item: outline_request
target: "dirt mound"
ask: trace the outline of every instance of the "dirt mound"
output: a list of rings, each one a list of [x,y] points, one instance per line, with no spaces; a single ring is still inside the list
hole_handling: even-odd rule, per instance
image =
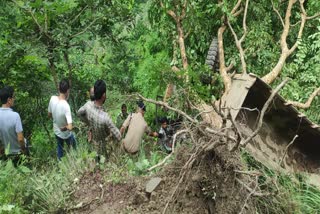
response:
[[[174,163],[166,167],[158,176],[163,179],[162,184],[151,195],[149,200],[145,203],[136,208],[137,213],[160,213],[166,208],[167,213],[239,213],[243,208],[243,213],[254,213],[246,208],[251,206],[243,206],[251,202],[245,202],[248,192],[241,187],[235,180],[236,174],[234,170],[239,168],[238,163],[241,162],[232,155],[226,152],[225,148],[221,147],[215,151],[207,152],[196,158],[193,163],[189,162],[196,156],[192,157],[195,153],[185,147],[179,149],[177,157]],[[190,168],[186,167],[187,163],[191,163]]]
[[[241,162],[234,153],[230,154],[224,144],[205,152],[202,146],[186,146],[180,147],[176,153],[176,158],[172,163],[165,166],[161,172],[151,177],[134,177],[125,183],[117,184],[105,183],[100,172],[90,173],[84,175],[78,183],[76,192],[73,194],[75,207],[69,210],[69,213],[162,213],[164,210],[169,213],[254,213],[250,199],[248,190],[244,188],[236,179],[246,180],[245,175],[236,173],[235,171],[242,168],[240,164]],[[157,176],[162,180],[159,185],[151,194],[146,192],[146,184],[151,178]]]

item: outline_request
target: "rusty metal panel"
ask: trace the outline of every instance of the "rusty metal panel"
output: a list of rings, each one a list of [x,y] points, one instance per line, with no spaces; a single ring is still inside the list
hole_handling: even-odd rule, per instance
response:
[[[292,172],[300,172],[309,174],[310,179],[312,183],[320,187],[320,182],[313,182],[317,179],[310,178],[319,177],[320,169],[320,129],[318,125],[310,121],[307,117],[292,106],[287,104],[285,99],[278,94],[276,94],[264,117],[262,128],[259,133],[246,148],[255,158],[267,166],[276,170],[283,169]],[[230,108],[230,112],[232,116],[238,123],[242,124],[241,130],[245,136],[249,136],[256,128],[260,112],[272,92],[272,88],[259,78],[253,75],[242,74],[234,76],[231,89],[226,98],[225,107]],[[297,134],[298,136],[293,143],[289,146],[293,139]],[[257,109],[257,111],[248,111],[248,109]]]
[[[235,119],[246,97],[249,90],[256,80],[256,77],[254,77],[248,74],[240,75],[241,74],[237,74],[233,77],[232,82],[232,84],[225,101],[225,107],[230,109],[230,113],[233,119]]]

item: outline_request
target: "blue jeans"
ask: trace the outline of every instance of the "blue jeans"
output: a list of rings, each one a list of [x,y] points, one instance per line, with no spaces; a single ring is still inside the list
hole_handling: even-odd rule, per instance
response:
[[[57,142],[57,156],[60,161],[63,156],[63,151],[64,143],[65,141],[68,147],[69,149],[71,145],[74,149],[76,149],[76,145],[77,143],[75,138],[72,132],[71,135],[69,138],[65,139],[63,139],[59,137],[56,135],[55,135]]]

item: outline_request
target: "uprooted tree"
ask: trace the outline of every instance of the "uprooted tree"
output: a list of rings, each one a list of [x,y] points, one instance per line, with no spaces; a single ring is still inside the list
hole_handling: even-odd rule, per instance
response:
[[[290,77],[294,79],[302,78],[303,92],[307,87],[309,91],[296,99],[307,100],[306,103],[287,101],[298,108],[308,108],[319,93],[319,80],[308,81],[309,85],[303,84],[307,75],[312,71],[315,76],[320,71],[313,58],[320,58],[311,54],[319,51],[319,28],[315,26],[319,23],[319,14],[320,3],[316,1],[293,0],[285,1],[264,1],[254,2],[249,0],[227,1],[221,1],[214,3],[207,1],[196,2],[185,0],[178,1],[164,0],[158,0],[154,2],[161,7],[160,15],[165,12],[166,17],[155,18],[160,25],[171,24],[169,29],[174,29],[175,33],[166,35],[173,41],[172,52],[172,72],[182,71],[179,76],[187,83],[191,82],[188,73],[196,63],[199,58],[196,53],[203,53],[204,46],[213,38],[218,40],[218,52],[219,70],[211,72],[219,72],[224,85],[223,98],[228,92],[232,83],[232,76],[235,72],[246,73],[254,73],[261,77],[267,84],[271,84],[284,76]],[[196,106],[200,112],[208,112],[201,115],[207,123],[220,121],[212,111],[212,106],[200,100]],[[171,95],[174,88],[174,82],[169,82],[163,101],[166,102]],[[303,68],[299,66],[303,61],[309,65]],[[291,97],[289,91],[293,89],[288,89],[286,93]],[[211,19],[211,21],[204,20]]]
[[[221,145],[233,152],[240,147],[245,147],[259,132],[262,127],[264,115],[276,94],[288,81],[288,77],[296,79],[303,73],[307,74],[313,66],[316,67],[316,62],[300,70],[300,66],[305,60],[314,58],[312,52],[319,52],[319,46],[311,48],[307,52],[308,43],[319,44],[319,38],[315,39],[319,32],[314,32],[314,27],[318,21],[320,4],[316,1],[291,0],[287,1],[263,1],[255,2],[248,0],[210,2],[206,1],[197,2],[185,0],[178,1],[164,0],[159,0],[154,3],[160,7],[160,14],[153,13],[152,15],[159,25],[165,25],[170,33],[165,34],[168,40],[172,39],[172,72],[176,72],[180,78],[188,85],[193,85],[191,71],[198,69],[197,64],[198,60],[204,64],[204,59],[199,57],[204,51],[203,46],[210,44],[212,48],[217,37],[218,52],[212,49],[209,50],[211,56],[218,54],[219,69],[215,70],[213,57],[205,60],[210,63],[211,72],[218,72],[222,80],[224,88],[220,98],[222,102],[232,86],[232,76],[236,73],[254,73],[262,77],[262,80],[268,84],[278,85],[272,93],[261,110],[256,127],[248,136],[243,136],[236,123],[228,114],[228,109],[222,113],[216,108],[215,104],[207,104],[189,86],[185,90],[184,97],[193,94],[194,102],[193,108],[198,109],[203,119],[209,126],[200,123],[189,115],[168,105],[168,99],[173,93],[176,82],[171,81],[167,86],[163,102],[156,102],[140,96],[144,100],[163,106],[184,116],[203,137],[210,135],[209,139],[196,142],[189,126],[175,135],[187,132],[194,143],[193,152],[181,170],[179,176],[179,181],[165,207],[163,213],[165,213],[171,201],[175,201],[180,184],[187,181],[188,172],[197,159],[201,159],[205,154],[214,151]],[[319,93],[319,81],[313,81],[307,86],[310,96],[305,104],[288,101],[293,105],[301,108],[310,106],[312,101]],[[246,188],[250,192],[248,198],[259,190],[259,184],[256,179],[254,189]],[[250,186],[235,178],[245,188]],[[227,119],[232,123],[231,127],[226,127]],[[165,162],[169,157],[162,162],[150,169],[157,167]],[[212,129],[209,125],[220,128]],[[211,18],[211,22],[204,20]],[[218,135],[220,139],[213,138]],[[232,129],[232,134],[227,131]],[[316,69],[312,72],[320,72]],[[288,88],[293,86],[288,84]],[[204,38],[208,39],[205,43]]]

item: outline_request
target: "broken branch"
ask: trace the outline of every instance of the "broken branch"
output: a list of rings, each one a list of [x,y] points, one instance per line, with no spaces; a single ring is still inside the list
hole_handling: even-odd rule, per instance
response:
[[[299,135],[295,135],[293,139],[286,147],[283,155],[279,164],[281,167],[283,162],[283,161],[287,153],[289,147],[293,144],[295,140],[298,136]]]
[[[212,129],[208,127],[204,129],[206,130],[205,131],[211,134],[217,135],[222,137],[226,137],[226,138],[231,140],[235,142],[237,141],[236,139],[230,136],[226,135],[226,134],[221,132],[221,130],[217,131]]]
[[[175,144],[177,136],[183,133],[185,133],[189,131],[188,129],[183,129],[185,130],[181,130],[174,134],[173,139],[172,148],[172,152],[163,159],[162,161],[155,165],[149,168],[147,171],[150,171],[160,166],[161,166],[174,154],[175,150],[174,147],[175,149]]]
[[[255,193],[256,193],[256,189],[257,189],[259,185],[258,180],[258,176],[256,176],[256,184],[254,188],[249,194],[246,199],[244,204],[239,214],[242,214],[244,210],[247,205],[247,203],[251,196]]]
[[[196,123],[197,125],[198,121],[192,118],[184,112],[178,109],[174,108],[170,106],[166,103],[161,101],[157,101],[150,99],[146,98],[139,94],[137,94],[138,97],[147,102],[152,103],[158,105],[164,106],[164,107],[177,113],[183,116],[191,122],[194,123]]]
[[[253,192],[252,195],[255,196],[259,197],[266,196],[270,195],[270,193],[265,193],[257,192],[255,191],[246,184],[240,180],[241,179],[236,178],[236,181],[244,187],[250,192]]]
[[[256,129],[248,138],[241,140],[240,145],[244,147],[247,145],[250,140],[257,135],[260,130],[262,126],[264,116],[270,104],[275,96],[278,92],[289,80],[287,77],[286,79],[277,86],[275,90],[273,90],[273,91],[268,99],[264,105],[261,111],[260,117],[259,118],[258,125]]]

